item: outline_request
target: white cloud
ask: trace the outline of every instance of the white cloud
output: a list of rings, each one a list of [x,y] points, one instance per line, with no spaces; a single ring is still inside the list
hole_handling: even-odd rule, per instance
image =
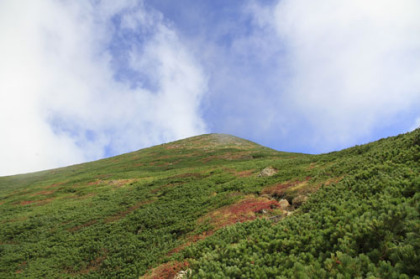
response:
[[[275,30],[278,44],[284,46],[288,61],[287,66],[291,76],[287,86],[283,87],[288,105],[296,110],[296,114],[305,117],[307,123],[316,133],[308,138],[308,144],[323,144],[323,150],[356,143],[358,139],[371,133],[374,129],[386,127],[388,122],[394,122],[399,113],[410,110],[414,111],[420,107],[420,35],[420,2],[415,0],[390,1],[376,0],[371,1],[353,0],[346,1],[324,0],[319,1],[301,0],[283,0],[270,7],[261,6],[254,3],[251,7],[257,23],[263,27]],[[411,123],[405,123],[405,129],[409,129]]]
[[[0,139],[0,175],[39,170],[100,158],[109,150],[116,154],[163,142],[205,132],[206,128],[199,112],[200,101],[206,90],[207,81],[201,69],[177,35],[156,11],[147,10],[137,1],[102,1],[98,3],[48,0],[37,2],[11,0],[0,2],[0,125],[2,135]],[[127,49],[131,49],[126,67],[136,73],[148,75],[148,79],[156,82],[152,89],[139,84],[134,86],[123,80],[116,80],[117,69],[114,64],[119,62],[110,48],[114,36],[128,30],[132,32],[148,31],[148,39],[140,44],[132,38],[126,38]],[[115,16],[121,16],[121,30],[116,30]],[[149,72],[145,66],[152,66],[155,71]]]
[[[411,126],[410,131],[414,131],[415,129],[419,129],[420,127],[420,117],[419,117],[413,122],[415,123]]]

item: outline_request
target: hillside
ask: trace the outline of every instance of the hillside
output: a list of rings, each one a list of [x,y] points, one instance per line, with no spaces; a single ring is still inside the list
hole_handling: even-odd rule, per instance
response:
[[[279,152],[236,137],[218,134],[205,135],[165,144],[94,162],[41,172],[0,178],[0,278],[139,278],[172,278],[176,277],[216,278],[419,278],[420,224],[419,220],[420,200],[420,129],[414,132],[329,154],[313,155]]]

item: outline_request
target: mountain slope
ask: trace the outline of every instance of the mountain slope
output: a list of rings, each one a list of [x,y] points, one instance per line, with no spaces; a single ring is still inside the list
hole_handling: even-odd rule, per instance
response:
[[[419,242],[418,203],[420,138],[418,130],[412,133],[333,153],[316,156],[278,152],[232,136],[216,134],[204,135],[166,144],[95,162],[31,174],[0,178],[0,278],[136,278],[141,275],[158,278],[172,278],[178,271],[189,269],[193,277],[235,277],[258,278],[315,273],[319,278],[331,274],[351,274],[355,269],[361,277],[405,274],[410,277],[419,274],[415,264],[418,260]]]

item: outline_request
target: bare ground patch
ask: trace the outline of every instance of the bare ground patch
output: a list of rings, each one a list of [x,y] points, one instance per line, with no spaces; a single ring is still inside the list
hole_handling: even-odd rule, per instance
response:
[[[190,264],[186,261],[181,262],[177,261],[172,261],[163,264],[159,266],[148,271],[144,276],[143,276],[139,278],[146,279],[169,279],[176,278],[177,274],[182,270],[188,269],[189,265]]]
[[[54,193],[56,191],[54,190],[45,190],[43,191],[37,192],[30,195],[30,196],[35,197],[33,196],[46,195],[50,195]]]
[[[268,195],[274,197],[279,198],[283,197],[286,193],[286,191],[289,191],[301,189],[305,187],[308,183],[308,181],[312,178],[310,177],[305,177],[307,178],[303,181],[299,180],[282,182],[283,183],[278,183],[274,185],[264,188],[262,192],[260,192],[264,195]]]
[[[259,213],[272,211],[274,209],[279,207],[279,203],[277,201],[268,199],[263,197],[248,196],[243,199],[231,205],[223,207],[209,213],[203,217],[199,219],[199,222],[205,222],[207,219],[216,229],[239,222],[243,222],[253,220],[257,218]]]
[[[255,172],[255,169],[246,170],[240,171],[238,171],[234,169],[229,168],[225,168],[224,170],[234,175],[234,176],[243,178],[244,177],[248,177],[252,176]]]

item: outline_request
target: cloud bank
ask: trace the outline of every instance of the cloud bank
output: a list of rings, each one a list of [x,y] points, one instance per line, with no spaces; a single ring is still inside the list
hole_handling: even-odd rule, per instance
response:
[[[207,89],[207,79],[201,67],[190,54],[186,46],[159,12],[145,7],[141,1],[57,1],[47,0],[36,2],[12,0],[0,2],[0,133],[0,175],[39,170],[91,160],[205,132],[206,128],[199,111],[201,100]]]
[[[288,127],[288,133],[297,135],[301,144],[306,144],[315,147],[319,151],[326,151],[354,144],[380,130],[393,125],[400,125],[400,131],[408,131],[420,114],[420,41],[420,2],[414,0],[388,1],[375,0],[371,1],[354,0],[346,1],[322,0],[318,1],[302,0],[283,0],[267,6],[254,3],[248,7],[254,17],[255,24],[266,30],[271,30],[277,39],[275,44],[271,44],[271,49],[284,50],[283,70],[286,67],[289,77],[287,82],[279,85],[282,90],[282,107],[294,108],[294,116],[287,116],[299,120],[303,132],[298,132],[296,127]],[[282,76],[284,72],[277,69],[278,77]]]

